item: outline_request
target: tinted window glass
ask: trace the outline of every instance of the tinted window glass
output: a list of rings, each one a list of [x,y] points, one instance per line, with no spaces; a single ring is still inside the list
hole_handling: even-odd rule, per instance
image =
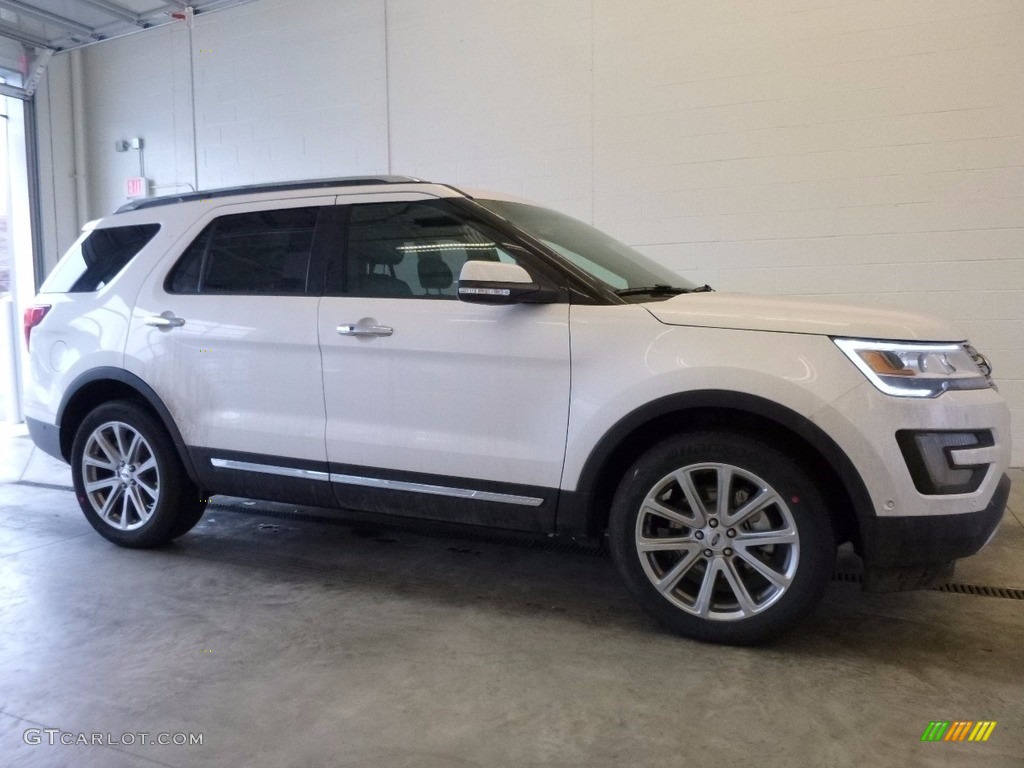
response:
[[[517,261],[488,233],[459,219],[440,204],[409,202],[353,205],[348,231],[346,269],[334,260],[328,264],[326,289],[329,294],[345,294],[372,297],[456,298],[458,276],[464,263],[469,260],[486,260],[513,263]]]
[[[198,293],[199,279],[203,264],[203,260],[209,241],[214,229],[214,224],[210,224],[189,247],[182,256],[172,271],[166,285],[167,289],[170,293]]]
[[[258,294],[278,295],[303,294],[306,290],[311,250],[319,207],[254,212],[223,216],[212,222],[184,253],[168,279],[167,288],[172,293]]]
[[[47,281],[44,291],[49,292],[67,293],[96,291],[111,281],[138,252],[150,241],[160,228],[158,224],[141,225],[96,229],[79,239],[72,247],[65,258]]]

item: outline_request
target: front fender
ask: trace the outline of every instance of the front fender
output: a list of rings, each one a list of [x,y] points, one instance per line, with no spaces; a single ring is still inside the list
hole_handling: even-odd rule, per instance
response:
[[[596,447],[644,415],[683,401],[671,399],[686,396],[699,407],[712,391],[715,407],[753,407],[764,416],[768,410],[792,414],[812,423],[815,415],[864,382],[861,374],[848,363],[827,336],[662,325],[638,306],[609,307],[576,306],[572,310],[572,387],[566,458],[560,488],[569,491],[581,489],[581,479]]]

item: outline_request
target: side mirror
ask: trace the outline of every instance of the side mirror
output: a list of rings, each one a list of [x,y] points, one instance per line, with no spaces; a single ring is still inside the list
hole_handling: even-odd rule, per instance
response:
[[[551,289],[543,288],[533,281],[528,272],[519,265],[500,262],[471,260],[466,262],[461,269],[458,284],[458,296],[460,300],[473,303],[504,305],[520,303],[549,303],[557,300],[557,292]]]

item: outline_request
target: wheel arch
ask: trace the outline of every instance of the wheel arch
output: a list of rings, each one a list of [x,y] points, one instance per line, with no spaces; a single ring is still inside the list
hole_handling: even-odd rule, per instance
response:
[[[175,449],[190,479],[201,487],[188,450],[171,414],[155,391],[139,377],[125,370],[112,367],[101,367],[87,371],[76,378],[68,388],[56,414],[55,423],[59,431],[60,451],[65,460],[70,462],[72,445],[79,426],[88,413],[101,404],[117,400],[129,400],[143,405],[156,417],[170,436]]]
[[[758,435],[769,433],[771,440],[809,464],[829,503],[839,541],[852,541],[857,549],[862,549],[857,512],[874,510],[866,486],[850,460],[830,436],[804,416],[775,402],[751,394],[720,390],[705,390],[666,396],[642,406],[619,420],[602,438],[587,458],[575,491],[562,493],[557,520],[558,531],[572,535],[593,538],[601,536],[607,527],[614,492],[626,472],[643,451],[672,434],[697,428],[732,429]],[[839,496],[829,490],[841,489]]]

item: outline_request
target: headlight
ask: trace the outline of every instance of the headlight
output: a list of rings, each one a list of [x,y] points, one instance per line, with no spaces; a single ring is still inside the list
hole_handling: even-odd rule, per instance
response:
[[[985,389],[994,386],[988,375],[990,370],[985,359],[966,344],[905,343],[836,338],[835,343],[880,391],[893,396],[916,397],[936,397],[949,390]]]

